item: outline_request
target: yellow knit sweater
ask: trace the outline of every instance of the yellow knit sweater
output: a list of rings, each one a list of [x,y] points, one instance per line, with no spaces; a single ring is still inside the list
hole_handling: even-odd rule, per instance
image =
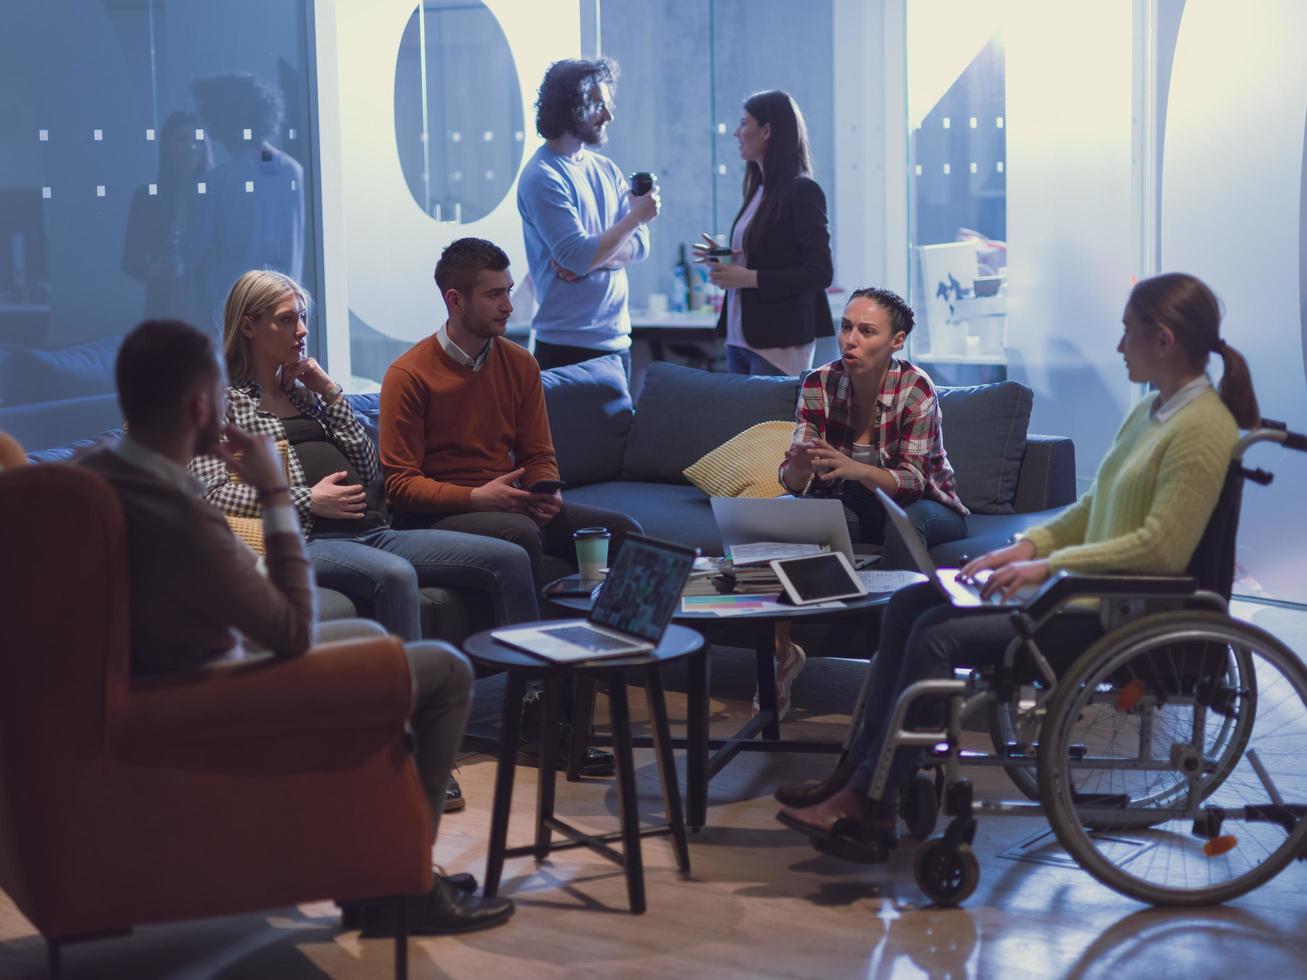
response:
[[[1176,574],[1184,571],[1216,505],[1238,436],[1238,426],[1217,393],[1208,389],[1160,425],[1149,414],[1158,394],[1146,398],[1127,416],[1087,492],[1057,519],[1025,533],[1040,558],[1048,558],[1053,570]]]

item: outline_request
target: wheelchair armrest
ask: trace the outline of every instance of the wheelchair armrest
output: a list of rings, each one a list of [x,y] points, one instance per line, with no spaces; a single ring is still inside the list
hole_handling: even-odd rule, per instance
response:
[[[1198,582],[1191,576],[1077,574],[1061,571],[1047,581],[1025,607],[1023,613],[1036,622],[1070,599],[1082,597],[1102,597],[1127,596],[1152,597],[1192,595],[1198,591]]]

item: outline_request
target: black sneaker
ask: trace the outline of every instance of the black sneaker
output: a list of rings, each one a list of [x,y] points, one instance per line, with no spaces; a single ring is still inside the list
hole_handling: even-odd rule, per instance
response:
[[[539,737],[543,699],[540,691],[528,691],[523,702],[517,760],[518,765],[538,767],[540,752]],[[587,746],[580,770],[582,776],[608,776],[615,774],[615,759],[611,752]],[[560,721],[558,732],[557,769],[566,772],[572,741],[572,725],[566,721]]]
[[[464,809],[467,804],[456,778],[451,775],[445,794],[445,798],[442,813],[456,812]]]

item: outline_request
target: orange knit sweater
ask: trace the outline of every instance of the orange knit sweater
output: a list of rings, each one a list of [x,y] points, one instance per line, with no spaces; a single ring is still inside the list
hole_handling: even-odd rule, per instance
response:
[[[471,489],[522,466],[526,468],[521,485],[559,478],[538,366],[531,353],[507,340],[497,339],[479,372],[451,360],[432,334],[395,360],[387,371],[382,382],[379,443],[388,501],[396,511],[457,513],[470,510]]]

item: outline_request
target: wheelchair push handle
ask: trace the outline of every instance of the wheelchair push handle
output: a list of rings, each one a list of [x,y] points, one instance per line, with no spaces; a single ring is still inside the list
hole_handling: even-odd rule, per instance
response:
[[[1259,429],[1275,431],[1282,434],[1282,438],[1270,437],[1275,441],[1279,441],[1286,448],[1302,452],[1307,452],[1307,435],[1290,431],[1284,421],[1267,418],[1261,418],[1259,424]]]

